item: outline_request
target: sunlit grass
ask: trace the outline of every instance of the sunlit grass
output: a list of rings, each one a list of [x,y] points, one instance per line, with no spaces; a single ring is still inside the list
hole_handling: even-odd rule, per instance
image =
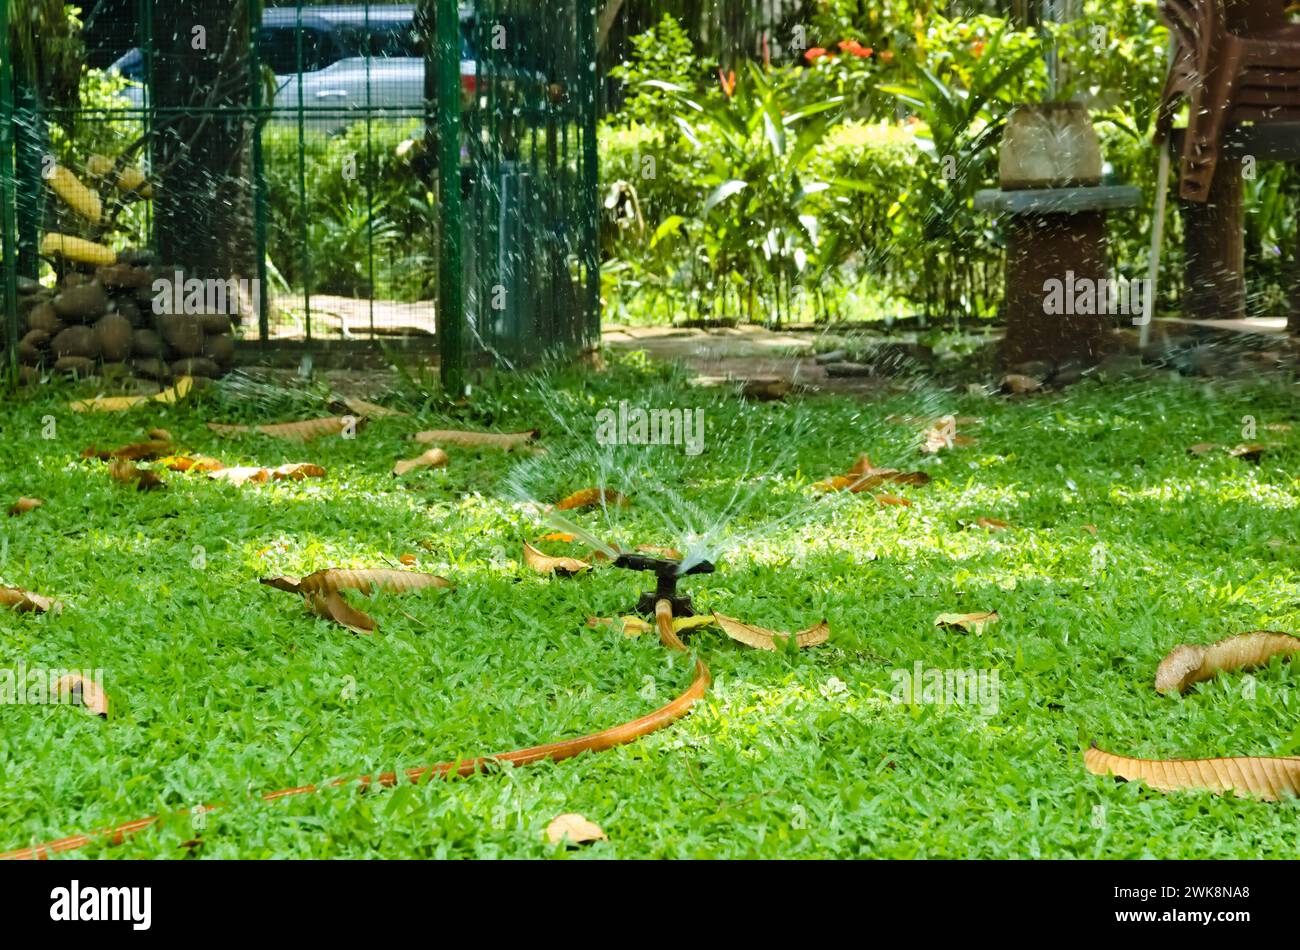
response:
[[[555,373],[484,388],[468,420],[421,410],[416,418],[375,420],[355,440],[325,439],[304,448],[258,436],[220,437],[205,429],[208,419],[256,419],[256,410],[215,400],[119,415],[76,416],[55,391],[6,405],[0,503],[35,494],[46,505],[18,519],[0,519],[0,582],[59,597],[68,606],[58,617],[0,613],[0,666],[103,667],[115,715],[104,722],[67,707],[0,706],[0,850],[213,800],[229,803],[197,829],[186,815],[121,847],[87,852],[110,857],[184,856],[181,842],[201,837],[203,856],[544,856],[543,827],[559,812],[581,811],[611,836],[581,853],[598,856],[1249,856],[1293,853],[1295,805],[1155,793],[1086,775],[1080,753],[1089,741],[1137,755],[1293,754],[1300,746],[1298,673],[1278,663],[1255,673],[1249,699],[1238,676],[1205,684],[1180,700],[1157,696],[1150,685],[1156,663],[1172,646],[1250,629],[1300,630],[1297,434],[1281,434],[1259,465],[1184,450],[1194,442],[1238,443],[1242,417],[1296,423],[1294,391],[1266,381],[1211,389],[1172,377],[1011,402],[918,388],[875,401],[829,395],[756,406],[653,367],[622,365],[595,377]],[[568,581],[531,575],[520,564],[520,542],[549,531],[540,508],[602,476],[634,498],[630,508],[574,516],[585,529],[621,544],[683,545],[680,529],[714,529],[718,573],[683,581],[698,605],[782,631],[830,620],[831,643],[796,655],[751,651],[706,628],[693,638],[717,684],[686,720],[629,746],[560,763],[364,795],[349,787],[268,805],[249,800],[257,791],[492,752],[590,732],[645,713],[689,684],[692,665],[655,642],[585,626],[587,617],[625,614],[648,581],[607,567]],[[116,483],[80,450],[138,441],[152,425],[169,428],[185,449],[243,465],[312,460],[328,468],[325,480],[236,487],[171,473],[166,491],[140,494]],[[308,614],[297,597],[257,584],[258,577],[339,567],[393,567],[403,555],[457,582],[456,591],[351,598],[381,624],[378,635],[361,638]],[[597,447],[594,413],[621,400],[706,410],[706,452],[689,459],[677,448]],[[406,436],[420,428],[486,425],[509,431],[542,426],[545,457],[451,448],[451,467],[393,479],[392,462],[416,454]],[[999,672],[998,711],[893,702],[893,672],[923,667]],[[885,488],[914,502],[911,508],[881,506],[868,495],[820,494],[812,484],[846,469],[862,451],[878,464],[931,473],[929,486]],[[888,415],[976,415],[976,445],[921,457],[915,427],[885,422]],[[938,612],[997,610],[1003,619],[979,636],[934,627]],[[1002,533],[978,527],[981,516],[1011,523]],[[56,437],[41,438],[44,417],[55,417]]]

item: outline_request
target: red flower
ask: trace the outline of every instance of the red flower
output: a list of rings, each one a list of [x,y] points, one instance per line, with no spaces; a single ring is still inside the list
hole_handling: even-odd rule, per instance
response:
[[[815,47],[807,50],[804,55],[807,63],[814,64],[821,59],[830,56],[829,52],[824,48],[820,47]]]
[[[734,70],[724,73],[720,68],[719,73],[720,86],[723,92],[728,98],[732,97],[735,91],[737,78]]]
[[[893,61],[894,55],[893,50],[884,50],[880,55],[880,61],[887,64]]]
[[[977,58],[981,57],[986,45],[982,40],[978,40],[971,45],[971,53]]]
[[[841,51],[859,58],[867,58],[871,56],[873,52],[873,48],[862,46],[860,42],[854,39],[839,41],[838,47]]]

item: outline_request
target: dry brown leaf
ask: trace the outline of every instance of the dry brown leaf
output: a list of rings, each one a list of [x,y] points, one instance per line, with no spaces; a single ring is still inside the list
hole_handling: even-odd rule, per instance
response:
[[[55,693],[60,700],[66,695],[69,701],[81,704],[89,711],[106,719],[109,711],[109,698],[97,683],[78,674],[66,674],[56,682]]]
[[[399,461],[393,466],[392,475],[397,476],[404,475],[415,469],[433,467],[446,467],[449,462],[449,457],[443,449],[434,447],[412,459]]]
[[[599,506],[605,507],[609,506],[626,507],[629,503],[627,498],[616,490],[605,488],[588,488],[574,492],[562,500],[555,506],[558,511],[577,510],[590,507]]]
[[[545,574],[558,573],[565,576],[573,575],[591,569],[591,564],[571,557],[553,557],[538,550],[525,541],[523,545],[523,558],[525,565],[538,573]]]
[[[1000,383],[1001,389],[1013,395],[1019,395],[1037,392],[1043,388],[1043,384],[1035,378],[1020,374],[1009,373],[1003,376]]]
[[[1262,453],[1270,447],[1265,444],[1254,443],[1238,445],[1228,452],[1230,457],[1237,458],[1252,462],[1258,462],[1262,455]]]
[[[867,454],[862,454],[845,475],[835,476],[816,483],[814,487],[824,491],[836,491],[847,490],[854,493],[870,492],[884,484],[891,483],[918,486],[928,484],[931,478],[926,472],[903,472],[898,469],[875,467]]]
[[[540,430],[535,429],[529,431],[510,433],[498,433],[455,430],[432,430],[416,433],[412,438],[416,441],[428,444],[449,444],[472,448],[486,447],[508,449],[534,442],[540,435]]]
[[[629,616],[609,618],[595,617],[589,617],[586,622],[588,627],[595,629],[602,627],[607,627],[617,630],[627,637],[635,637],[645,633],[652,632],[656,627],[639,617]]]
[[[912,502],[905,498],[889,494],[879,493],[874,496],[877,502],[883,505],[902,506],[911,506]]]
[[[743,397],[760,401],[773,401],[782,399],[791,392],[793,386],[790,380],[780,377],[753,377],[743,381],[741,391]]]
[[[980,517],[977,522],[977,526],[993,532],[1006,530],[1011,526],[1005,521],[993,518]]]
[[[249,482],[260,483],[270,481],[270,470],[256,466],[235,466],[212,471],[208,473],[209,477],[215,480],[225,481],[238,486]]]
[[[545,836],[550,844],[558,844],[567,840],[570,845],[577,845],[599,840],[607,840],[607,836],[601,828],[580,814],[569,813],[558,816],[547,825]]]
[[[8,510],[9,516],[18,516],[29,512],[43,504],[41,499],[25,497],[20,497]]]
[[[139,468],[127,461],[115,460],[109,464],[109,475],[114,480],[126,484],[136,482],[137,491],[146,491],[165,488],[165,484],[155,472]]]
[[[1112,775],[1127,781],[1140,780],[1157,791],[1204,790],[1219,792],[1231,792],[1241,797],[1253,796],[1268,801],[1280,800],[1285,795],[1300,795],[1300,757],[1227,757],[1204,759],[1143,759],[1113,754],[1100,749],[1094,744],[1084,755],[1085,768],[1094,775]]]
[[[956,420],[951,417],[945,417],[923,432],[923,443],[920,448],[922,452],[928,454],[936,454],[945,448],[949,449],[960,446],[970,446],[976,444],[977,440],[971,437],[958,434]]]
[[[1000,621],[1000,616],[996,611],[960,614],[956,613],[942,613],[934,620],[934,625],[938,627],[959,628],[977,634],[982,634],[987,626]]]
[[[331,620],[358,634],[371,634],[377,629],[377,625],[371,617],[349,605],[338,591],[309,593],[305,598],[309,609],[320,617]]]
[[[1207,443],[1198,443],[1188,447],[1187,452],[1194,455],[1199,455],[1207,453],[1215,449],[1220,447],[1218,444],[1205,442]]]
[[[452,588],[451,582],[437,575],[391,569],[325,569],[302,577],[284,576],[261,579],[261,583],[283,590],[302,594],[335,593],[344,590],[358,590],[366,595],[378,590],[400,594],[433,587],[440,588]]]
[[[325,436],[341,435],[351,427],[358,431],[366,421],[364,417],[340,416],[298,421],[287,423],[251,426],[208,423],[208,428],[222,434],[239,434],[252,433],[305,442]]]
[[[174,441],[171,433],[167,430],[163,428],[152,428],[147,433],[150,440],[166,442],[170,442]]]
[[[344,407],[351,413],[357,416],[372,419],[395,417],[408,417],[409,413],[393,409],[358,398],[346,398],[340,401]]]
[[[98,458],[105,461],[113,459],[128,461],[138,461],[158,459],[167,455],[173,450],[174,446],[170,441],[156,440],[128,445],[116,449],[103,451],[96,449],[92,446],[81,453],[83,458]]]
[[[40,613],[61,611],[62,607],[61,603],[50,598],[24,590],[18,588],[0,587],[0,606],[10,607],[20,612],[33,612]]]
[[[417,555],[410,553],[399,555],[398,561],[401,563],[408,566],[413,565],[417,562]]]
[[[714,619],[728,636],[753,648],[773,651],[783,647],[791,635],[748,624],[737,619],[719,614],[715,611],[712,615]],[[829,638],[829,626],[824,619],[816,625],[794,635],[797,648],[804,648],[825,643]]]
[[[324,477],[326,473],[325,468],[312,463],[301,462],[297,463],[287,463],[270,470],[270,477],[272,481],[287,480],[303,480],[310,477]]]
[[[543,541],[571,543],[576,539],[573,534],[561,532],[554,532],[543,535],[537,540]]]
[[[159,460],[159,465],[171,471],[185,472],[189,471],[202,472],[211,472],[218,471],[227,467],[219,460],[214,458],[198,455],[200,456],[169,456]]]
[[[1291,657],[1300,653],[1300,638],[1283,632],[1255,631],[1229,637],[1207,646],[1187,644],[1180,645],[1170,652],[1159,665],[1155,679],[1155,690],[1165,694],[1183,692],[1193,684],[1208,680],[1221,673],[1253,669],[1267,665],[1274,656]]]

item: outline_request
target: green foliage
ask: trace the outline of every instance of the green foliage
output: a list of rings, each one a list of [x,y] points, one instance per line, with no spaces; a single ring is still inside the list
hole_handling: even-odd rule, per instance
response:
[[[659,24],[643,33],[631,38],[632,51],[627,60],[610,70],[610,76],[621,81],[627,91],[627,100],[611,120],[628,125],[653,123],[662,116],[669,98],[661,87],[646,82],[652,80],[692,88],[704,80],[705,65],[696,58],[691,40],[676,18],[666,12]]]

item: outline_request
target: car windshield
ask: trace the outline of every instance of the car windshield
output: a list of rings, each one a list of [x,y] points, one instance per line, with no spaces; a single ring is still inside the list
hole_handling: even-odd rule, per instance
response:
[[[349,56],[369,56],[375,58],[422,57],[420,38],[412,23],[386,23],[382,24],[340,26],[336,32]]]

